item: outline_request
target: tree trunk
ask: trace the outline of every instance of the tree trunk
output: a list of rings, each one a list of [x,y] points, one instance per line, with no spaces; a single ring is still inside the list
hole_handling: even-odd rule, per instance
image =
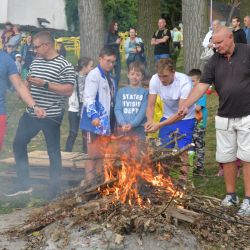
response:
[[[238,8],[240,4],[239,0],[234,0],[231,6],[230,12],[228,18],[226,22],[226,26],[230,26],[232,18],[236,9]]]
[[[208,5],[207,0],[182,0],[182,15],[183,27],[184,49],[184,73],[188,73],[190,69],[195,68],[202,68],[201,63],[200,56],[202,52],[202,42],[205,36],[208,31],[208,10],[207,12]]]
[[[81,56],[86,56],[91,58],[95,61],[97,61],[99,53],[104,44],[104,18],[102,0],[78,0],[78,8],[80,27],[80,40],[81,52]]]
[[[138,0],[138,36],[141,37],[144,43],[147,62],[147,70],[149,75],[151,75],[155,73],[154,48],[155,47],[151,45],[151,39],[153,34],[157,29],[157,24],[158,20],[160,17],[160,0]]]
[[[250,15],[250,1],[248,0],[241,0],[240,3],[240,9],[241,23],[242,27],[244,27],[244,23],[243,21],[245,16]]]

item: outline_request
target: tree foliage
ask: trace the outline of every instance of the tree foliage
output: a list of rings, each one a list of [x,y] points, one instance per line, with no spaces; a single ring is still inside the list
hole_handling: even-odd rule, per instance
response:
[[[248,0],[241,0],[240,3],[240,15],[242,19],[242,23],[243,25],[243,20],[244,16],[249,15],[250,15],[250,1]]]
[[[117,20],[119,23],[119,27],[120,31],[126,31],[132,26],[136,26],[137,18],[137,0],[103,0],[104,12],[106,27],[107,27],[112,20]],[[79,27],[78,4],[78,0],[65,0],[65,10],[68,28],[73,31],[78,31],[79,33]]]
[[[119,30],[122,31],[126,31],[131,27],[136,27],[137,19],[137,0],[104,0],[104,8],[106,27],[113,20],[115,20],[119,22]]]
[[[65,10],[67,25],[70,31],[78,31],[79,33],[79,24],[78,7],[78,0],[65,0]]]
[[[167,22],[171,29],[172,28],[176,25],[177,27],[181,20],[182,10],[182,1],[180,0],[161,0],[161,11],[162,15],[167,21]]]
[[[113,19],[119,22],[119,31],[127,31],[131,27],[137,27],[138,13],[138,0],[102,0],[104,8],[105,23],[106,29],[110,23]],[[181,19],[181,0],[160,0],[161,5],[160,10],[163,17],[166,18],[170,27],[177,26]],[[65,10],[67,21],[68,28],[72,31],[79,31],[79,19],[77,6],[78,4],[78,0],[65,0]]]

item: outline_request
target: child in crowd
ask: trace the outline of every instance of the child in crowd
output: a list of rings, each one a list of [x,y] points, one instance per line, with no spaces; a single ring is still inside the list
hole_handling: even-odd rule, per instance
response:
[[[88,186],[95,185],[98,183],[103,182],[104,172],[104,163],[103,165],[104,152],[110,136],[114,131],[115,123],[114,107],[116,92],[115,84],[111,75],[116,59],[116,52],[113,48],[106,46],[99,52],[99,64],[94,69],[90,71],[86,79],[84,93],[84,105],[80,125],[81,129],[87,132],[87,141],[88,155],[90,159],[86,162],[85,171],[85,178],[80,185]]]
[[[205,93],[196,103],[195,108],[196,114],[196,118],[195,127],[193,135],[193,141],[195,145],[195,151],[196,165],[193,171],[195,175],[196,174],[199,175],[203,175],[204,171],[205,149],[205,133],[206,129],[207,119],[208,112],[206,106],[206,102],[207,98]],[[194,86],[199,83],[201,76],[201,71],[198,69],[194,69],[190,70],[189,75],[191,78],[194,85]]]
[[[15,63],[17,67],[18,71],[18,72],[21,76],[22,64],[22,59],[21,54],[16,54],[15,57]]]
[[[79,59],[78,64],[78,70],[76,74],[76,84],[74,88],[73,92],[69,99],[68,117],[69,119],[69,133],[66,144],[65,151],[68,152],[72,152],[75,141],[78,133],[80,120],[80,114],[83,102],[84,102],[84,94],[85,80],[87,75],[93,68],[93,60],[87,57],[83,57]],[[87,145],[86,132],[83,131],[82,135],[83,139],[83,145],[82,147],[83,153],[87,154]]]
[[[137,61],[130,64],[128,68],[128,72],[129,86],[119,89],[116,99],[115,110],[115,114],[118,125],[121,128],[118,128],[118,132],[124,134],[133,136],[137,136],[141,139],[145,140],[144,124],[146,121],[146,111],[147,105],[148,91],[142,87],[142,81],[145,75],[145,65],[141,62]]]

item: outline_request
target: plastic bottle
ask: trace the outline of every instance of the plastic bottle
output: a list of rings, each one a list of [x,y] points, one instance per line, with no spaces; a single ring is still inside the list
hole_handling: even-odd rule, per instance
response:
[[[189,151],[188,152],[188,162],[190,166],[190,167],[194,167],[195,152],[196,151],[191,150]]]

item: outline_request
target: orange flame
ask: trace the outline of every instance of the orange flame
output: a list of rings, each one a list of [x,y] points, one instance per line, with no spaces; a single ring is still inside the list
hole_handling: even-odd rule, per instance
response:
[[[115,178],[118,180],[112,187],[111,186],[101,191],[103,195],[107,195],[114,194],[114,201],[120,201],[121,203],[130,205],[137,204],[141,206],[152,203],[149,198],[144,199],[139,190],[141,182],[147,186],[156,187],[161,187],[161,189],[169,195],[177,197],[182,194],[176,190],[170,177],[166,177],[161,173],[163,168],[159,162],[155,167],[150,159],[149,150],[145,145],[142,146],[143,150],[141,148],[137,138],[131,137],[129,138],[125,137],[119,140],[120,148],[115,147],[111,142],[105,149],[105,154],[111,155],[117,150],[120,155],[120,159],[121,165],[118,167],[115,166],[115,161],[110,159],[104,159],[104,168],[105,182]]]

